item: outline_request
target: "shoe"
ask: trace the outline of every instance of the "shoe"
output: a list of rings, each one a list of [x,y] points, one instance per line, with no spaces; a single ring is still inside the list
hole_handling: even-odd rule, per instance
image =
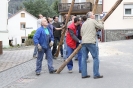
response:
[[[57,59],[57,57],[55,56],[53,56],[53,59]]]
[[[80,73],[81,73],[80,69],[79,72]]]
[[[103,76],[97,76],[95,77],[94,78],[94,79],[103,78]]]
[[[70,70],[69,69],[68,73],[72,73],[74,71]]]
[[[78,61],[78,58],[75,58],[75,61]]]
[[[88,76],[81,77],[84,78],[90,78],[90,75],[86,75]]]
[[[63,57],[63,55],[60,56]]]
[[[40,72],[36,72],[36,75],[39,76],[40,74]]]
[[[55,70],[48,72],[51,74],[55,73],[57,70],[56,68]]]
[[[33,55],[33,58],[37,58],[37,56],[35,55]]]

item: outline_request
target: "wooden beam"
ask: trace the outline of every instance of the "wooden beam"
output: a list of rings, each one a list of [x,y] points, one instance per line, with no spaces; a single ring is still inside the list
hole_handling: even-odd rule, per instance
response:
[[[60,50],[61,47],[63,43],[63,41],[67,27],[67,24],[70,18],[71,13],[75,2],[75,0],[72,0],[72,2],[68,12],[68,16],[65,23],[65,28],[63,29],[61,38],[59,43],[58,48],[56,52],[55,56],[58,57]]]
[[[120,4],[123,0],[118,0],[112,7],[105,16],[102,20],[102,21],[106,21],[106,20],[114,11]]]

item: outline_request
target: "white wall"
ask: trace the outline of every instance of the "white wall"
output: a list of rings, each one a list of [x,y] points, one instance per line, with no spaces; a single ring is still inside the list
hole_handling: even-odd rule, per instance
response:
[[[0,12],[1,10],[0,19],[0,41],[4,42],[3,43],[3,47],[8,47],[9,45],[8,35],[7,24],[8,10],[8,4],[7,0],[1,0],[0,3]]]
[[[124,15],[124,3],[131,2],[133,3],[133,0],[123,0],[123,1],[117,8],[109,18],[105,21],[104,26],[105,29],[113,29],[111,30],[115,29],[113,30],[118,29],[124,29],[122,30],[129,29],[133,29],[133,18],[129,18],[129,16],[127,19],[123,19]],[[104,0],[103,3],[103,12],[108,12],[115,3],[117,0]]]
[[[25,30],[21,30],[20,27],[20,22],[25,22],[26,23],[26,27],[31,27],[34,29],[26,29],[26,35],[28,38],[28,34],[32,33],[30,32],[37,29],[37,19],[34,17],[30,15],[26,12],[25,11],[21,11],[21,12],[9,19],[8,22],[9,36],[12,36],[13,38],[13,42],[14,46],[17,42],[17,44],[22,44],[21,39],[21,37],[25,37]],[[25,18],[21,18],[21,13],[25,13]]]

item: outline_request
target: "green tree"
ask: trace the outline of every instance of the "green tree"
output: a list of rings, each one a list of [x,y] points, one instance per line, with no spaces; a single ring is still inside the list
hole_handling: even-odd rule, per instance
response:
[[[59,0],[55,0],[51,6],[51,8],[55,11],[57,15],[59,15],[58,8]]]
[[[53,16],[55,16],[53,15],[57,13],[54,11],[53,10],[47,3],[46,1],[42,0],[30,0],[28,1],[23,2],[23,4],[26,10],[33,15],[37,17],[38,17],[39,14],[41,14],[46,17]]]

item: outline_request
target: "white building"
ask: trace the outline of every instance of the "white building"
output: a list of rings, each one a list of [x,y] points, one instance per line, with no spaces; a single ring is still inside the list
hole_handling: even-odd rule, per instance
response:
[[[2,41],[3,45],[3,47],[8,47],[9,46],[8,33],[7,25],[8,13],[8,1],[6,0],[1,0],[0,3],[0,12],[1,10],[0,19],[0,41]]]
[[[9,37],[10,40],[13,40],[13,45],[15,45],[19,44],[20,45],[26,41],[24,40],[28,37],[28,33],[29,35],[32,31],[37,29],[37,18],[32,15],[26,11],[24,10],[22,10],[18,12],[8,19],[8,23]],[[28,29],[29,28],[31,29]]]
[[[128,33],[132,32],[133,34],[133,0],[123,0],[122,2],[111,15],[105,22],[104,25],[105,31],[106,29],[105,34],[105,38],[106,36],[105,40],[108,41],[112,41],[125,39],[125,36],[123,36],[127,33]],[[103,0],[103,12],[108,12],[115,3],[118,0]]]

